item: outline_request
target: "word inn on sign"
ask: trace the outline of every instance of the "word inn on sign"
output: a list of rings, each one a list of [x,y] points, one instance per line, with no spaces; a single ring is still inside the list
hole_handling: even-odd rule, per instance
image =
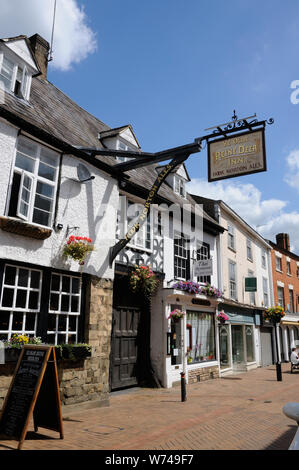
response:
[[[223,138],[212,141],[208,145],[208,160],[209,172],[208,181],[213,181],[257,172],[266,171],[265,145],[264,138],[264,129],[249,132],[230,138]]]

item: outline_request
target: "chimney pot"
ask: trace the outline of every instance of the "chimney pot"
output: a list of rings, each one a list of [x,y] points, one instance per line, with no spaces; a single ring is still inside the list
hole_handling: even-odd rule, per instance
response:
[[[280,233],[276,235],[276,242],[279,248],[281,248],[285,250],[290,251],[290,245],[289,234],[285,233]]]
[[[38,34],[34,34],[33,36],[29,37],[30,44],[41,72],[41,76],[40,74],[39,77],[45,80],[48,78],[47,77],[48,57],[50,48],[50,46],[48,42]]]

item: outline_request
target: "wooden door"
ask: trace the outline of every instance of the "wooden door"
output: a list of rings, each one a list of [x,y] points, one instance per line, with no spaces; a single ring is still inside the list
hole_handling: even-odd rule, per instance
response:
[[[113,319],[111,343],[111,369],[110,374],[111,390],[128,387],[138,384],[138,372],[137,368],[138,354],[138,344],[137,340],[138,334],[138,329],[140,321],[140,308],[136,307],[127,307],[118,307],[113,309]]]

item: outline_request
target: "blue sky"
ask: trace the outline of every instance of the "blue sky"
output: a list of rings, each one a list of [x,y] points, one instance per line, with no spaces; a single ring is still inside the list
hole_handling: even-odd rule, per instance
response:
[[[187,168],[192,179],[190,190],[206,196],[223,199],[265,237],[275,240],[275,233],[289,232],[293,249],[299,253],[299,210],[298,206],[299,184],[299,104],[291,103],[291,83],[299,78],[299,4],[297,0],[268,0],[247,2],[238,0],[160,0],[144,1],[57,0],[57,24],[55,34],[54,60],[49,67],[48,79],[87,110],[112,127],[131,123],[144,151],[153,152],[193,142],[194,138],[205,134],[204,128],[231,120],[234,108],[239,118],[256,114],[261,120],[273,117],[276,123],[266,128],[267,172],[245,176],[215,183],[207,183],[207,150],[189,157]],[[20,0],[4,0],[5,7],[0,26],[6,35],[41,33],[50,41],[50,22],[53,0],[28,0],[23,12]],[[9,6],[19,6],[15,20],[8,23]],[[71,29],[75,14],[79,20]]]

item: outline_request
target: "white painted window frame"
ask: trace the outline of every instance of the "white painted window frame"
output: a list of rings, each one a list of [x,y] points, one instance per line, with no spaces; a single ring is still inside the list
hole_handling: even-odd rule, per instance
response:
[[[59,169],[59,153],[51,148],[50,150],[57,154],[57,167],[47,164],[50,167],[54,168],[56,172],[54,182],[48,179],[38,175],[39,165],[41,161],[41,152],[42,148],[50,148],[34,140],[22,135],[22,137],[35,143],[37,147],[37,152],[35,156],[24,153],[18,150],[18,141],[16,142],[14,162],[14,166],[12,172],[9,199],[11,198],[11,189],[14,173],[17,173],[21,175],[21,181],[19,191],[17,212],[16,216],[24,220],[33,225],[41,227],[46,227],[51,228],[54,216],[56,196],[57,194],[57,188]],[[53,195],[52,199],[50,216],[48,225],[43,225],[32,221],[34,208],[35,199],[37,192],[37,185],[39,181],[53,187]],[[20,215],[19,209],[21,201],[20,201],[22,193],[21,188],[23,179],[25,175],[33,179],[32,183],[29,210],[27,218]],[[16,159],[18,153],[34,160],[34,167],[32,173],[16,166]],[[7,205],[7,215],[9,208],[9,202]],[[47,196],[41,195],[43,197],[49,199]],[[42,209],[37,208],[38,210],[43,211]]]
[[[32,75],[30,75],[28,68],[24,62],[20,58],[18,62],[13,54],[6,50],[5,53],[0,50],[0,73],[1,75],[2,66],[4,57],[12,63],[14,64],[13,68],[13,72],[11,84],[10,89],[6,91],[12,94],[17,97],[28,101],[30,93]],[[22,96],[18,96],[14,91],[16,83],[18,68],[22,68],[23,70],[22,77],[22,81],[20,91]],[[1,82],[1,77],[0,80]]]

